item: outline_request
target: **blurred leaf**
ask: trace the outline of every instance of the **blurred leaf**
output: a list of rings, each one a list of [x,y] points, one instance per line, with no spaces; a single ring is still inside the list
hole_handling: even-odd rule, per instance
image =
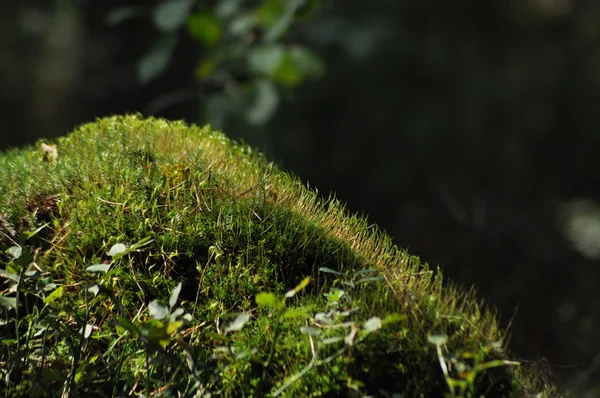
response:
[[[143,334],[147,337],[150,342],[161,345],[164,349],[169,343],[169,336],[167,332],[167,327],[163,323],[156,319],[150,319],[143,324],[142,330]]]
[[[144,15],[144,11],[142,7],[134,6],[122,6],[114,9],[109,12],[105,19],[105,23],[109,26],[115,26],[127,20],[136,18]]]
[[[262,24],[269,27],[275,24],[280,17],[285,13],[286,9],[286,0],[263,0],[261,6],[256,10],[256,14],[258,18]]]
[[[174,307],[177,302],[178,297],[181,291],[182,285],[181,281],[173,290],[170,297],[169,301],[169,305],[172,309]]]
[[[45,228],[48,224],[44,224],[33,231],[25,231],[21,233],[21,238],[23,238],[26,240],[27,240],[38,234],[41,230]]]
[[[241,313],[230,323],[224,328],[224,333],[228,333],[233,331],[237,331],[241,330],[244,325],[250,320],[250,314],[246,313]]]
[[[12,246],[7,250],[9,255],[11,255],[14,259],[18,259],[22,254],[22,248],[19,246]]]
[[[296,308],[298,309],[291,309],[287,310],[282,314],[282,318],[285,319],[300,318],[304,318],[309,316],[306,310],[301,308]]]
[[[254,92],[255,96],[253,103],[245,114],[247,122],[253,125],[262,125],[271,120],[277,109],[279,104],[279,94],[273,82],[266,79],[258,79],[255,83],[255,88]]]
[[[325,345],[333,344],[341,341],[344,340],[342,337],[329,337],[331,338],[326,338],[321,341],[322,344]]]
[[[148,306],[149,313],[151,317],[157,320],[161,320],[165,318],[169,313],[169,308],[156,300],[153,300],[155,301],[150,302]]]
[[[319,329],[307,326],[302,326],[300,329],[301,333],[303,333],[312,336],[316,336],[320,335],[321,331]]]
[[[256,303],[261,306],[263,306],[271,308],[280,309],[284,307],[284,303],[275,294],[271,293],[260,293],[256,295]]]
[[[345,274],[327,267],[320,267],[319,270],[321,272],[329,273],[335,275],[341,276],[345,276]]]
[[[111,265],[110,263],[106,264],[97,264],[87,267],[86,270],[88,272],[100,272],[107,273]]]
[[[216,63],[214,58],[210,57],[206,57],[199,63],[195,70],[195,77],[200,80],[203,80],[211,76],[216,68]]]
[[[55,301],[63,296],[63,286],[61,286],[56,289],[42,301],[47,305]]]
[[[147,83],[156,78],[166,70],[170,63],[171,59],[171,55],[176,43],[174,35],[167,35],[159,39],[150,51],[145,54],[138,62],[137,69],[138,79],[143,83]]]
[[[183,308],[179,307],[170,313],[169,317],[169,321],[173,323],[176,319],[178,317],[184,313],[185,311]]]
[[[304,80],[304,75],[292,57],[290,53],[286,51],[279,65],[272,75],[272,78],[276,81],[288,87],[294,87],[300,84]]]
[[[269,44],[267,45],[263,45],[252,49],[249,53],[247,58],[250,71],[256,73],[271,76],[277,69],[281,63],[285,54],[285,50],[281,44]]]
[[[208,47],[214,45],[220,38],[222,34],[222,28],[219,20],[211,14],[207,13],[196,13],[189,17],[186,23],[187,30],[192,37]]]
[[[447,341],[447,337],[443,335],[429,335],[428,338],[428,342],[438,346],[444,345]]]
[[[317,313],[316,313],[314,318],[316,322],[317,322],[324,325],[329,325],[333,323],[332,319],[330,318],[328,314],[321,312]]]
[[[118,244],[113,245],[107,254],[108,256],[113,257],[117,255],[126,251],[127,250],[127,246],[126,245],[121,243],[116,243]]]
[[[280,40],[282,36],[286,33],[294,21],[295,17],[296,11],[306,3],[306,0],[289,0],[283,1],[283,11],[281,11],[280,1],[276,0],[271,1],[267,1],[263,4],[272,3],[264,13],[270,27],[262,38],[266,42],[274,42]]]
[[[0,295],[0,305],[1,305],[8,308],[13,308],[13,309],[17,307],[17,303],[16,298],[3,296]]]
[[[244,14],[234,19],[229,23],[228,28],[229,33],[237,37],[242,37],[244,36],[258,25],[258,20],[254,14]]]
[[[308,277],[304,278],[304,280],[293,289],[287,292],[285,295],[286,298],[290,298],[297,294],[297,293],[301,291],[309,284],[311,279],[309,275]]]
[[[154,10],[153,17],[153,21],[156,27],[161,30],[167,32],[172,32],[183,26],[190,13],[191,10],[194,5],[194,0],[169,0],[158,5]]]
[[[233,17],[238,11],[240,7],[241,0],[220,0],[217,4],[214,9],[214,13],[218,18],[223,19],[227,19]]]
[[[93,294],[93,296],[97,296],[100,291],[100,287],[96,284],[92,285],[87,288],[87,292],[89,292]]]
[[[325,71],[325,65],[322,59],[314,52],[307,47],[303,46],[293,46],[290,50],[290,54],[292,58],[298,67],[302,72],[308,76],[315,77],[319,77],[323,75]]]
[[[119,316],[117,320],[119,326],[137,335],[140,335],[141,333],[140,329],[131,322],[128,318],[121,316]]]
[[[130,246],[129,251],[138,251],[138,249],[151,243],[152,243],[153,239],[152,241],[151,237],[145,237]]]
[[[324,293],[324,295],[327,299],[328,301],[336,303],[339,302],[345,293],[345,291],[340,289],[333,288],[330,293]]]
[[[89,324],[86,324],[85,327],[80,329],[78,333],[83,334],[84,338],[88,339],[93,330],[93,325]]]
[[[183,322],[181,321],[172,321],[174,322],[169,322],[166,329],[166,333],[169,335],[171,335],[178,331],[179,329],[183,324]]]
[[[382,325],[382,320],[378,317],[373,317],[369,319],[363,324],[363,329],[367,331],[368,332],[372,332],[379,329]]]
[[[19,282],[20,278],[17,274],[9,272],[10,271],[0,269],[0,277],[3,277],[12,280],[16,282]]]

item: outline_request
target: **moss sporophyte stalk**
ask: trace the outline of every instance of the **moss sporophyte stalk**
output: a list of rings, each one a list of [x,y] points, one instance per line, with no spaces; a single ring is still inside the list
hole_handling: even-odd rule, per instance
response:
[[[442,275],[392,243],[386,234],[369,226],[366,219],[348,213],[335,197],[323,198],[292,175],[283,172],[257,152],[208,128],[132,115],[100,119],[50,143],[0,154],[0,209],[2,349],[0,355],[3,396],[100,396],[273,397],[277,396],[486,397],[555,396],[555,389],[544,376],[544,369],[508,357],[506,338],[492,313],[476,300],[473,292],[460,290],[442,279]]]

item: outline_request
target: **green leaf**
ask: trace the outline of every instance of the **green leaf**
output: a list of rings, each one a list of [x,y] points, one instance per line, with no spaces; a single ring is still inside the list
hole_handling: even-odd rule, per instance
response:
[[[111,265],[111,263],[107,263],[109,264],[97,264],[89,266],[86,269],[87,272],[100,272],[107,273]]]
[[[280,44],[267,44],[269,45],[264,45],[251,49],[248,54],[247,60],[250,71],[257,74],[261,74],[269,76],[273,75],[279,67],[285,55],[285,48]]]
[[[0,269],[0,277],[3,277],[12,280],[16,282],[19,282],[20,278],[19,275],[9,272],[6,270],[4,270]]]
[[[150,316],[155,319],[157,320],[161,320],[165,318],[169,313],[169,308],[156,300],[155,300],[151,302],[150,302],[148,307]]]
[[[183,324],[183,322],[181,321],[175,321],[173,322],[169,322],[166,329],[166,333],[169,335],[176,333]]]
[[[256,295],[256,302],[259,306],[263,306],[276,309],[280,309],[284,307],[284,304],[281,299],[272,293],[260,293]]]
[[[94,297],[97,296],[100,290],[100,287],[96,284],[93,285],[88,287],[87,290],[88,292],[92,293]]]
[[[170,63],[172,52],[176,43],[175,35],[166,35],[157,41],[151,50],[146,53],[138,62],[137,69],[138,80],[139,79],[141,83],[147,83],[159,76],[167,69]]]
[[[22,267],[26,267],[34,261],[33,254],[32,255],[31,251],[26,249],[27,250],[22,250],[19,257],[14,259],[14,263],[21,266]]]
[[[61,286],[56,289],[49,295],[43,300],[44,304],[48,305],[55,301],[63,296],[63,286]]]
[[[172,32],[183,26],[183,25],[188,17],[194,4],[194,0],[169,0],[160,4],[154,9],[153,18],[154,25],[159,29],[166,32]]]
[[[22,248],[19,246],[12,246],[7,250],[9,255],[11,255],[14,259],[18,259],[21,256],[22,252]]]
[[[147,237],[143,238],[137,242],[131,245],[128,251],[136,251],[140,248],[149,244],[152,243],[153,239],[152,241],[151,237]]]
[[[169,320],[170,322],[174,322],[176,319],[178,317],[183,314],[184,314],[184,309],[182,308],[177,308],[169,314]]]
[[[340,299],[344,296],[345,292],[345,291],[341,289],[333,288],[330,293],[324,293],[324,295],[327,299],[328,301],[336,303],[340,301]]]
[[[208,47],[213,46],[220,38],[222,34],[222,29],[220,21],[216,17],[211,14],[205,13],[197,13],[189,17],[186,23],[187,30],[190,35],[197,40]]]
[[[22,237],[25,237],[26,241],[27,240],[38,234],[39,232],[47,226],[47,224],[45,224],[32,231],[27,231],[22,233]]]
[[[245,113],[245,117],[248,122],[253,125],[263,125],[272,119],[279,105],[279,94],[273,82],[266,79],[258,79],[255,83],[254,97],[255,96],[253,103]]]
[[[173,290],[170,296],[169,302],[169,306],[172,308],[176,305],[178,297],[181,291],[182,285],[181,281]]]
[[[235,319],[227,325],[224,329],[224,333],[234,332],[237,331],[241,330],[244,325],[249,321],[251,317],[249,313],[242,313],[237,315]]]
[[[127,246],[121,243],[116,243],[118,244],[113,245],[107,254],[108,256],[113,257],[119,254],[123,253],[127,250]]]
[[[155,319],[151,319],[143,325],[142,329],[143,333],[148,339],[152,343],[161,345],[164,349],[169,343],[169,336],[167,332],[167,328],[164,324],[159,321]]]
[[[1,305],[8,308],[13,308],[13,309],[17,308],[17,302],[16,298],[3,296],[0,295],[0,305]]]
[[[289,51],[286,51],[285,54],[276,70],[272,74],[272,78],[276,81],[288,87],[294,87],[298,85],[303,81],[304,77],[304,73],[300,69],[292,57]]]

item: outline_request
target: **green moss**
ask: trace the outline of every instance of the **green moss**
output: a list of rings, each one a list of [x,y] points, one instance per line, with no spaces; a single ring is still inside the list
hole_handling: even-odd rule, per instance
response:
[[[507,359],[504,336],[492,314],[476,301],[473,294],[442,284],[442,276],[392,244],[391,239],[359,217],[348,214],[336,198],[324,199],[247,147],[231,142],[221,133],[176,122],[127,116],[107,118],[83,126],[57,141],[58,158],[46,157],[41,149],[11,150],[0,156],[0,243],[3,249],[20,246],[24,255],[6,254],[3,259],[2,336],[5,342],[0,356],[6,395],[64,394],[100,396],[110,395],[201,396],[206,393],[227,396],[451,396],[450,385],[457,396],[519,396],[536,393],[551,396],[554,390],[539,374]],[[243,326],[228,331],[227,324],[238,314],[252,315]],[[256,296],[267,291],[276,295],[271,307],[257,304]],[[124,254],[108,253],[119,242],[130,247]],[[308,277],[312,280],[281,302],[283,296]],[[99,264],[111,264],[106,274],[87,267]],[[183,309],[170,318],[158,315],[162,310],[173,313],[177,307]],[[180,282],[181,290],[167,307],[170,295]]]

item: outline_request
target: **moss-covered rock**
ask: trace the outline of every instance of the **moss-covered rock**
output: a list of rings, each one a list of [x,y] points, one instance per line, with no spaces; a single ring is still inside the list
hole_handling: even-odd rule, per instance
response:
[[[53,144],[6,152],[0,156],[0,243],[3,251],[1,277],[2,349],[0,356],[4,395],[13,396],[245,396],[369,396],[408,397],[553,395],[553,390],[537,370],[508,359],[504,337],[493,316],[476,301],[472,292],[463,292],[442,282],[442,276],[392,244],[391,239],[361,218],[347,213],[336,198],[325,199],[247,147],[231,142],[221,133],[176,122],[127,116],[102,119],[82,127]]]

